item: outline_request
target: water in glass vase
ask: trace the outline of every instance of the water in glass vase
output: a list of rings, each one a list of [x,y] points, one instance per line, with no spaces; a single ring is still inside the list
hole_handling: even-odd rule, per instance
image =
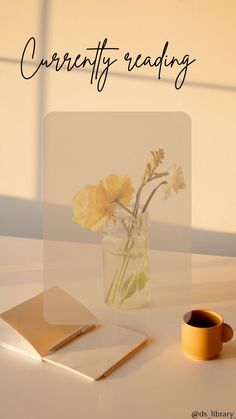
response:
[[[146,213],[134,220],[121,211],[116,217],[107,224],[103,237],[103,263],[104,285],[104,295],[106,303],[122,309],[131,309],[145,306],[150,299],[149,253],[148,234],[148,217]]]

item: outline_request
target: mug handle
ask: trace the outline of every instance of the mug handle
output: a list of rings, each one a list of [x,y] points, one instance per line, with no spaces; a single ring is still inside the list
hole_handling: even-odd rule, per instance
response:
[[[231,340],[233,336],[233,330],[231,326],[225,323],[223,323],[222,328],[222,342],[227,342]]]

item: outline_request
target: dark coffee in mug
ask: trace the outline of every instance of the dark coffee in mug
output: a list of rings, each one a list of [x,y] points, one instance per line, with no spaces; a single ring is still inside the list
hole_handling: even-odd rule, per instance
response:
[[[219,318],[212,313],[203,311],[201,310],[195,310],[186,314],[186,320],[184,319],[188,325],[195,327],[203,328],[207,328],[216,326],[219,322]],[[190,314],[190,318],[188,320],[188,318]]]

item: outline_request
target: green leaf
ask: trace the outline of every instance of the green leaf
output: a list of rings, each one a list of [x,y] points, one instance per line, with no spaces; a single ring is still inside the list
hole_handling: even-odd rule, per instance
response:
[[[143,289],[144,289],[147,284],[149,280],[149,275],[145,272],[143,271],[138,274],[135,274],[129,277],[124,283],[121,290],[122,299],[121,300],[121,304],[123,304],[125,300],[131,297],[134,293]]]
[[[149,278],[146,272],[140,272],[140,274],[138,276],[137,280],[138,290],[140,290],[144,289],[148,282]]]
[[[138,280],[137,274],[133,275],[126,280],[122,288],[123,289],[124,287],[123,295],[121,300],[121,304],[123,304],[125,300],[131,297],[138,289],[137,278]]]
[[[137,278],[136,275],[127,290],[127,293],[125,295],[125,299],[130,298],[137,290]]]
[[[124,283],[122,286],[121,290],[121,294],[124,295],[126,292],[130,284],[135,277],[137,275],[131,275]]]

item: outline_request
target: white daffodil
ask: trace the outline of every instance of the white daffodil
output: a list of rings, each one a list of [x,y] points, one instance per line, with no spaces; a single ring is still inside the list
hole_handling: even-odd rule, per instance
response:
[[[178,167],[175,165],[168,170],[169,174],[168,178],[166,179],[167,183],[163,185],[164,199],[165,199],[169,198],[172,192],[178,193],[176,192],[181,189],[185,189],[185,183],[183,174],[182,169],[180,166]]]

